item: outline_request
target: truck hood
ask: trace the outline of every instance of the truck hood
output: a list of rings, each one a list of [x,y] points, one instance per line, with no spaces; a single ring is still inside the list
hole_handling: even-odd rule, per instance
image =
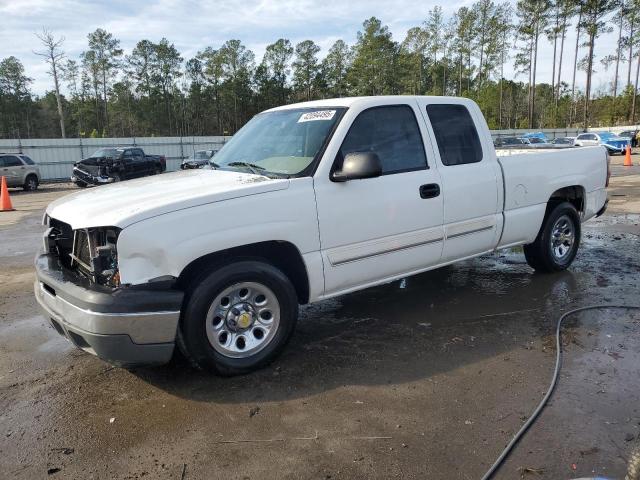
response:
[[[186,170],[147,177],[93,188],[65,196],[51,203],[45,211],[49,216],[69,224],[73,229],[106,226],[114,226],[122,228],[144,219],[182,209],[244,196],[259,194],[289,188],[289,179],[271,179],[263,176],[246,173],[217,170]]]

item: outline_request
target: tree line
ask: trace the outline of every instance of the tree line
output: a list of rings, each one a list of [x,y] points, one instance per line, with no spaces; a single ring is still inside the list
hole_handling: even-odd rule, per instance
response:
[[[636,123],[640,63],[640,0],[519,0],[516,5],[479,0],[469,7],[461,7],[448,19],[439,5],[431,9],[422,23],[408,30],[404,39],[396,42],[388,28],[375,16],[364,21],[353,46],[338,39],[321,59],[320,48],[312,39],[294,44],[284,37],[267,46],[261,60],[238,39],[229,40],[216,48],[207,45],[192,58],[185,59],[172,42],[163,37],[158,43],[143,39],[128,54],[114,35],[100,28],[87,35],[87,49],[77,58],[68,58],[64,51],[64,39],[45,29],[36,35],[41,48],[33,52],[48,64],[53,88],[40,97],[31,92],[32,81],[19,59],[12,56],[0,60],[0,137],[154,136],[233,134],[256,113],[278,105],[314,99],[359,95],[454,95],[472,98],[481,106],[491,129],[578,127]],[[541,50],[553,50],[552,77],[541,79],[538,70]],[[615,50],[598,59],[595,47],[603,34],[615,33]],[[593,74],[602,69],[611,80],[605,90],[594,92]],[[566,42],[569,30],[576,32],[575,45]],[[515,71],[513,78],[505,78],[505,70]]]

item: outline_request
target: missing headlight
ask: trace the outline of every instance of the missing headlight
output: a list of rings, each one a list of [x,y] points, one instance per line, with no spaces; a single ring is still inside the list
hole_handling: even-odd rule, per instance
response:
[[[71,267],[77,266],[78,271],[82,273],[96,283],[107,286],[116,287],[120,285],[116,244],[120,229],[113,227],[82,229],[74,231],[73,248],[71,255]]]

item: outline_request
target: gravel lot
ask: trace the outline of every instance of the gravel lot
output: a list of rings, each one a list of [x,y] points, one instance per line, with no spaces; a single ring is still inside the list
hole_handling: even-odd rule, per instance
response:
[[[286,353],[268,368],[251,375],[227,379],[212,377],[193,371],[180,358],[165,367],[130,370],[114,368],[73,347],[55,332],[39,312],[32,292],[33,276],[32,258],[41,241],[41,216],[47,203],[74,190],[71,185],[45,185],[35,194],[11,190],[15,211],[0,214],[0,478],[17,478],[299,479],[386,478],[479,479],[545,393],[556,356],[553,333],[557,317],[571,308],[599,303],[640,305],[640,167],[624,168],[616,156],[609,212],[583,226],[583,244],[573,268],[558,275],[534,275],[519,251],[500,252],[400,281],[303,308],[298,328]],[[564,338],[566,356],[560,381],[551,403],[496,477],[502,479],[526,478],[559,479],[599,476],[622,479],[640,432],[640,313],[603,310],[577,315],[567,321]]]

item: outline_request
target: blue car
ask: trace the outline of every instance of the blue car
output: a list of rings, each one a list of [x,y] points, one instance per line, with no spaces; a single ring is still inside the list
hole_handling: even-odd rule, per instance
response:
[[[632,145],[629,138],[622,137],[610,132],[591,132],[589,133],[583,133],[577,136],[574,143],[575,146],[582,146],[601,145],[605,147],[610,154],[624,154],[628,145]]]

